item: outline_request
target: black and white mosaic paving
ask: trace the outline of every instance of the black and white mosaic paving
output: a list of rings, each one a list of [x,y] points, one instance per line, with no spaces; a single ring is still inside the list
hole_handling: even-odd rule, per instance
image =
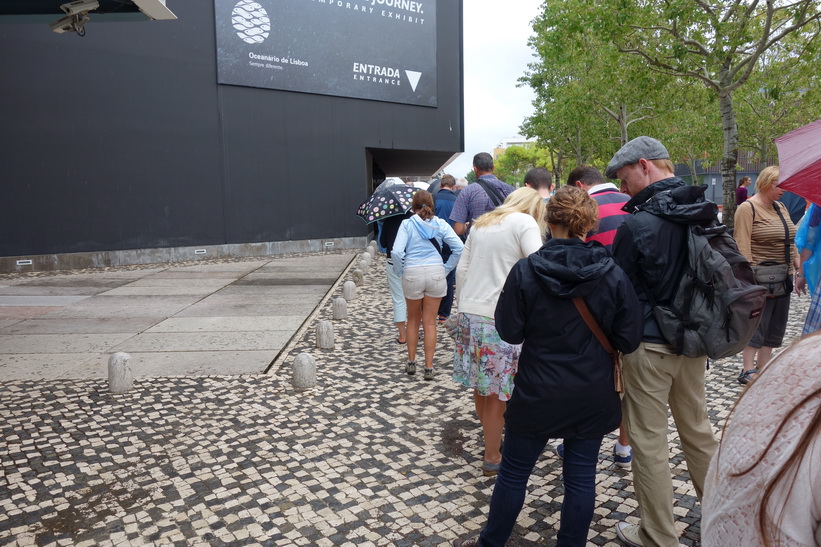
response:
[[[470,393],[450,380],[451,341],[440,331],[435,382],[403,374],[405,347],[395,343],[382,257],[378,257],[348,309],[348,319],[335,321],[335,350],[316,350],[313,325],[309,325],[267,375],[137,378],[132,392],[111,395],[104,380],[0,381],[0,545],[118,545],[434,546],[477,532],[483,526],[494,481],[481,475],[482,440]],[[560,479],[561,461],[551,452],[545,452],[531,479],[528,496],[509,545],[553,545],[563,493]],[[612,530],[617,520],[639,521],[630,473],[612,464],[612,435],[604,444],[598,472],[597,506],[588,541],[593,545],[620,545]],[[671,420],[669,445],[675,492],[675,509],[683,545],[698,545],[700,510]],[[740,357],[714,362],[708,373],[709,412],[718,431],[739,393]],[[318,387],[299,392],[290,387],[290,364],[299,352],[312,353],[318,364]],[[787,338],[798,337],[809,299],[795,298]],[[311,320],[331,319],[331,298]],[[340,283],[331,296],[342,296]]]

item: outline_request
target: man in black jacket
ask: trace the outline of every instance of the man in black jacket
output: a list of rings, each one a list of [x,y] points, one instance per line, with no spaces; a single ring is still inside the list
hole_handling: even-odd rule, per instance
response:
[[[665,304],[672,300],[687,261],[687,221],[701,221],[715,217],[711,203],[705,201],[700,188],[686,186],[683,180],[674,176],[674,167],[664,146],[656,139],[644,136],[631,140],[617,152],[608,166],[606,176],[620,180],[623,189],[631,198],[623,209],[631,214],[618,229],[613,248],[615,259],[629,277],[644,309],[644,330],[641,344],[636,351],[624,356],[624,377],[625,393],[622,401],[623,419],[633,446],[634,457],[633,466],[634,486],[642,518],[640,526],[619,522],[616,527],[617,536],[629,546],[679,546],[673,515],[673,492],[668,449],[668,404],[674,418],[689,471],[697,495],[700,499],[709,462],[718,445],[707,414],[704,382],[706,357],[691,358],[675,354],[675,349],[663,336],[654,316],[647,292],[651,292],[657,304]],[[675,218],[667,214],[674,199],[684,199],[695,216],[689,219]]]

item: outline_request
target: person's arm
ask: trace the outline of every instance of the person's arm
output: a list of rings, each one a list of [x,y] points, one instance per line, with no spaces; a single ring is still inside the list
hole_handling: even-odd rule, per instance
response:
[[[747,201],[737,208],[734,218],[734,231],[733,236],[741,253],[752,264],[751,237],[753,225],[752,208],[751,204]]]
[[[397,233],[391,253],[393,264],[393,269],[396,275],[402,275],[404,268],[404,259],[408,237],[407,226],[408,220],[404,220],[401,224]]]
[[[440,228],[443,234],[443,240],[450,248],[451,254],[444,266],[447,273],[450,273],[456,266],[460,259],[464,246],[461,240],[458,236],[446,221],[440,219]]]
[[[526,302],[520,290],[520,264],[527,259],[522,259],[512,269],[508,275],[498,300],[494,316],[496,329],[501,339],[510,344],[521,344],[524,340],[526,313]]]
[[[810,248],[805,248],[801,251],[800,258],[800,263],[796,266],[795,283],[795,290],[798,295],[805,294],[807,285],[804,270],[804,263],[812,257],[813,252]]]
[[[454,223],[453,228],[456,234],[461,236],[465,234],[467,230],[467,225],[470,220],[468,213],[468,193],[466,189],[457,196],[450,214],[449,219]]]
[[[457,265],[456,284],[455,295],[458,300],[465,282],[465,278],[470,264],[471,256],[471,243],[473,236],[469,236],[464,244],[461,256]]]
[[[630,280],[620,272],[618,272],[619,278],[616,304],[611,329],[612,335],[609,339],[616,350],[626,354],[635,351],[638,347],[642,339],[644,322],[643,317],[643,310]]]

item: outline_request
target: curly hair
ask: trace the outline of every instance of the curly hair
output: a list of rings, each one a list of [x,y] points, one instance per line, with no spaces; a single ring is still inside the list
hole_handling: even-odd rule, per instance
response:
[[[566,227],[571,236],[582,238],[598,223],[598,205],[585,191],[573,186],[562,186],[550,199],[547,206],[547,220],[549,224]]]
[[[432,196],[430,193],[424,190],[418,190],[413,194],[411,208],[414,212],[424,220],[428,220],[434,217],[434,204]]]

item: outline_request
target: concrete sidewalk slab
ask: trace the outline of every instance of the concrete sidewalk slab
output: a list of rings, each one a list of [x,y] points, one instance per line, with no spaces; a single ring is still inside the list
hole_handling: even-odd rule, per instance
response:
[[[55,272],[4,276],[0,294],[0,330],[0,378],[107,378],[107,359],[114,351],[126,351],[139,361],[139,370],[151,375],[178,374],[262,374],[300,328],[355,257],[352,251],[282,257],[205,261],[183,265],[114,268],[101,271]]]
[[[24,320],[48,314],[55,311],[62,309],[62,307],[56,306],[51,307],[47,306],[5,306],[0,308],[0,320],[16,320],[14,321]]]
[[[293,332],[305,321],[301,316],[255,316],[251,317],[175,317],[169,318],[144,331],[149,333],[166,332],[231,332],[274,331],[281,330]]]
[[[98,295],[69,306],[63,307],[47,314],[46,318],[118,318],[141,317],[154,317],[163,318],[171,316],[188,307],[200,300],[198,296],[165,296],[145,295],[123,296],[102,296]]]
[[[178,317],[240,316],[268,316],[277,315],[306,317],[318,304],[321,298],[308,298],[301,295],[284,295],[262,299],[256,295],[235,295],[218,293],[209,296],[175,314]]]
[[[132,337],[132,333],[92,334],[75,332],[70,334],[22,334],[0,335],[0,354],[27,354],[98,353],[110,351],[115,346]]]
[[[58,307],[72,304],[91,297],[92,296],[64,296],[60,295],[50,296],[39,296],[35,295],[15,296],[0,295],[0,307],[54,306]]]
[[[124,340],[107,350],[111,353],[122,351],[127,353],[178,352],[190,351],[195,352],[208,351],[279,350],[285,345],[292,335],[292,331],[283,331],[228,332],[162,332],[142,333]]]
[[[67,372],[75,368],[98,363],[101,357],[97,354],[65,353],[57,353],[47,354],[37,353],[21,354],[0,354],[0,372],[4,381],[21,380],[51,380],[64,377]]]
[[[16,321],[4,327],[0,321],[0,335],[66,334],[79,333],[100,334],[123,333],[137,333],[150,328],[158,323],[158,318],[134,317],[114,318],[94,319],[82,318],[58,319],[31,319],[23,321]]]

